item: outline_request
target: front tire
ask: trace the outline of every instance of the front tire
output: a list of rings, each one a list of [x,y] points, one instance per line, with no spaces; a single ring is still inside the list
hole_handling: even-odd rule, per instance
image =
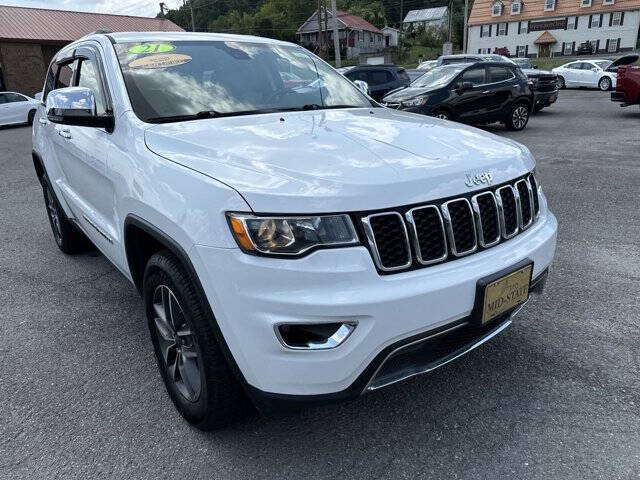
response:
[[[91,250],[93,246],[87,237],[74,226],[68,219],[59,203],[51,185],[47,175],[46,174],[41,177],[41,183],[48,217],[54,238],[60,250],[66,254],[73,254],[82,253]]]
[[[148,262],[144,275],[143,295],[148,323],[159,368],[168,393],[176,408],[187,421],[199,429],[207,431],[228,425],[239,417],[247,403],[241,387],[233,375],[218,344],[206,313],[206,307],[187,273],[176,257],[164,249],[152,256]]]
[[[558,89],[565,89],[566,87],[566,83],[564,77],[558,75],[557,82]]]
[[[442,109],[438,109],[433,113],[433,117],[445,120],[451,120],[451,116],[449,112],[446,110]]]
[[[505,123],[508,129],[514,131],[518,131],[524,129],[528,122],[530,114],[530,109],[529,104],[522,102],[516,104],[512,107]]]
[[[612,83],[610,78],[605,76],[601,78],[598,84],[598,88],[602,91],[608,91],[611,89]]]

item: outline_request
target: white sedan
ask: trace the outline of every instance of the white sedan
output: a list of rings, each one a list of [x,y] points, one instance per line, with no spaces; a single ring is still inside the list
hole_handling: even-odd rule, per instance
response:
[[[38,100],[16,92],[0,92],[0,126],[15,124],[32,124],[35,113],[40,103]]]
[[[583,87],[598,88],[604,92],[616,87],[617,71],[617,67],[635,62],[639,58],[635,54],[621,57],[614,61],[605,59],[583,60],[574,61],[553,69],[552,72],[558,76],[558,84],[560,88],[571,87]]]

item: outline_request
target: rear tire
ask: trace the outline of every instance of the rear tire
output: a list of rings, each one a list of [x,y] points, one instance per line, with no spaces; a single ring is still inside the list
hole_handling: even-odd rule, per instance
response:
[[[608,91],[611,89],[612,83],[610,78],[605,76],[600,79],[598,84],[598,88],[602,91]]]
[[[48,178],[45,173],[41,179],[46,209],[54,239],[60,250],[66,254],[74,254],[86,252],[94,248],[89,239],[70,222],[59,203]]]
[[[33,123],[34,118],[35,116],[36,110],[32,110],[28,112],[27,122],[30,127]]]
[[[232,373],[217,342],[214,332],[206,313],[206,307],[189,276],[177,258],[166,249],[153,255],[148,262],[143,279],[143,295],[148,323],[159,368],[168,393],[176,408],[187,421],[200,430],[208,431],[228,425],[237,419],[246,411],[248,403],[241,386]]]
[[[433,113],[433,117],[445,120],[451,120],[451,116],[449,112],[443,109],[438,109]]]
[[[530,114],[530,109],[529,104],[522,102],[516,104],[512,107],[505,123],[506,127],[510,130],[514,131],[518,131],[524,129],[528,122]]]

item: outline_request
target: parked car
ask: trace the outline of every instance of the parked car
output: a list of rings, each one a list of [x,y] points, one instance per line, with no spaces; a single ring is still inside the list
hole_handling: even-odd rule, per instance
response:
[[[602,59],[600,60],[584,60],[574,61],[553,69],[552,72],[558,75],[558,80],[559,88],[572,87],[581,87],[598,88],[604,92],[616,87],[616,73],[619,66],[631,64],[637,61],[639,56],[636,54],[631,54],[620,57],[614,61]]]
[[[159,369],[171,399],[185,419],[205,431],[235,420],[249,397],[261,409],[349,399],[438,367],[486,342],[507,327],[532,294],[541,293],[555,252],[557,225],[535,175],[535,160],[525,145],[462,125],[380,107],[321,59],[298,45],[276,40],[214,34],[161,32],[92,34],[63,47],[51,62],[33,131],[33,162],[43,189],[46,210],[56,244],[66,255],[80,252],[92,242],[140,292]],[[472,66],[463,89],[472,90],[484,82],[485,69],[501,78],[516,74],[509,66]],[[286,89],[279,73],[292,65],[300,78],[317,77],[316,89]],[[113,324],[105,338],[115,352],[128,347]],[[123,374],[135,367],[121,354],[117,366]],[[472,104],[496,97],[467,97]],[[74,71],[69,87],[59,80]],[[517,82],[509,90],[525,89],[526,83]],[[530,106],[525,94],[515,105]]]
[[[423,61],[418,64],[416,68],[419,70],[429,71],[437,66],[437,60],[426,60],[428,61]]]
[[[503,122],[510,130],[521,130],[527,125],[533,105],[533,94],[527,77],[516,65],[502,62],[478,62],[474,64],[455,64],[438,67],[425,74],[406,88],[394,92],[384,97],[382,101],[387,107],[472,124],[485,124],[495,122]]]
[[[537,112],[551,105],[557,101],[558,97],[558,76],[552,72],[543,70],[539,70],[537,66],[533,65],[529,58],[513,58],[506,60],[515,64],[519,67],[532,83],[532,87],[534,94],[534,102],[533,113]]]
[[[404,68],[394,65],[361,65],[350,70],[344,74],[349,80],[361,80],[367,83],[372,96],[375,100],[379,100],[385,95],[392,90],[409,85],[411,81],[407,73]]]
[[[16,92],[6,92],[0,92],[0,126],[19,124],[26,124],[31,125],[38,106],[40,102],[35,99]]]
[[[620,103],[623,108],[632,105],[640,105],[640,66],[626,65],[628,66],[619,66],[617,73],[616,91],[611,92],[611,100]]]
[[[444,55],[439,57],[437,61],[437,66],[456,64],[464,63],[487,62],[485,61],[502,62],[507,58],[501,55],[493,54],[457,54],[453,55]]]
[[[594,53],[593,50],[593,45],[589,42],[584,42],[580,44],[576,50],[576,54],[579,56],[584,55],[591,55]]]

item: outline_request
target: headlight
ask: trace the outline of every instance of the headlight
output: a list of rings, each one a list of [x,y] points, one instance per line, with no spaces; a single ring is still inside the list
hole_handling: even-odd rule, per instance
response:
[[[428,96],[424,95],[422,96],[415,97],[413,98],[408,100],[402,101],[402,106],[405,107],[415,107],[423,105],[427,102],[428,98]]]
[[[358,244],[358,237],[350,217],[345,215],[310,216],[298,217],[259,217],[247,214],[227,213],[231,230],[238,244],[245,253],[258,254],[281,255],[287,256],[300,255],[314,248],[323,247],[348,246]]]

